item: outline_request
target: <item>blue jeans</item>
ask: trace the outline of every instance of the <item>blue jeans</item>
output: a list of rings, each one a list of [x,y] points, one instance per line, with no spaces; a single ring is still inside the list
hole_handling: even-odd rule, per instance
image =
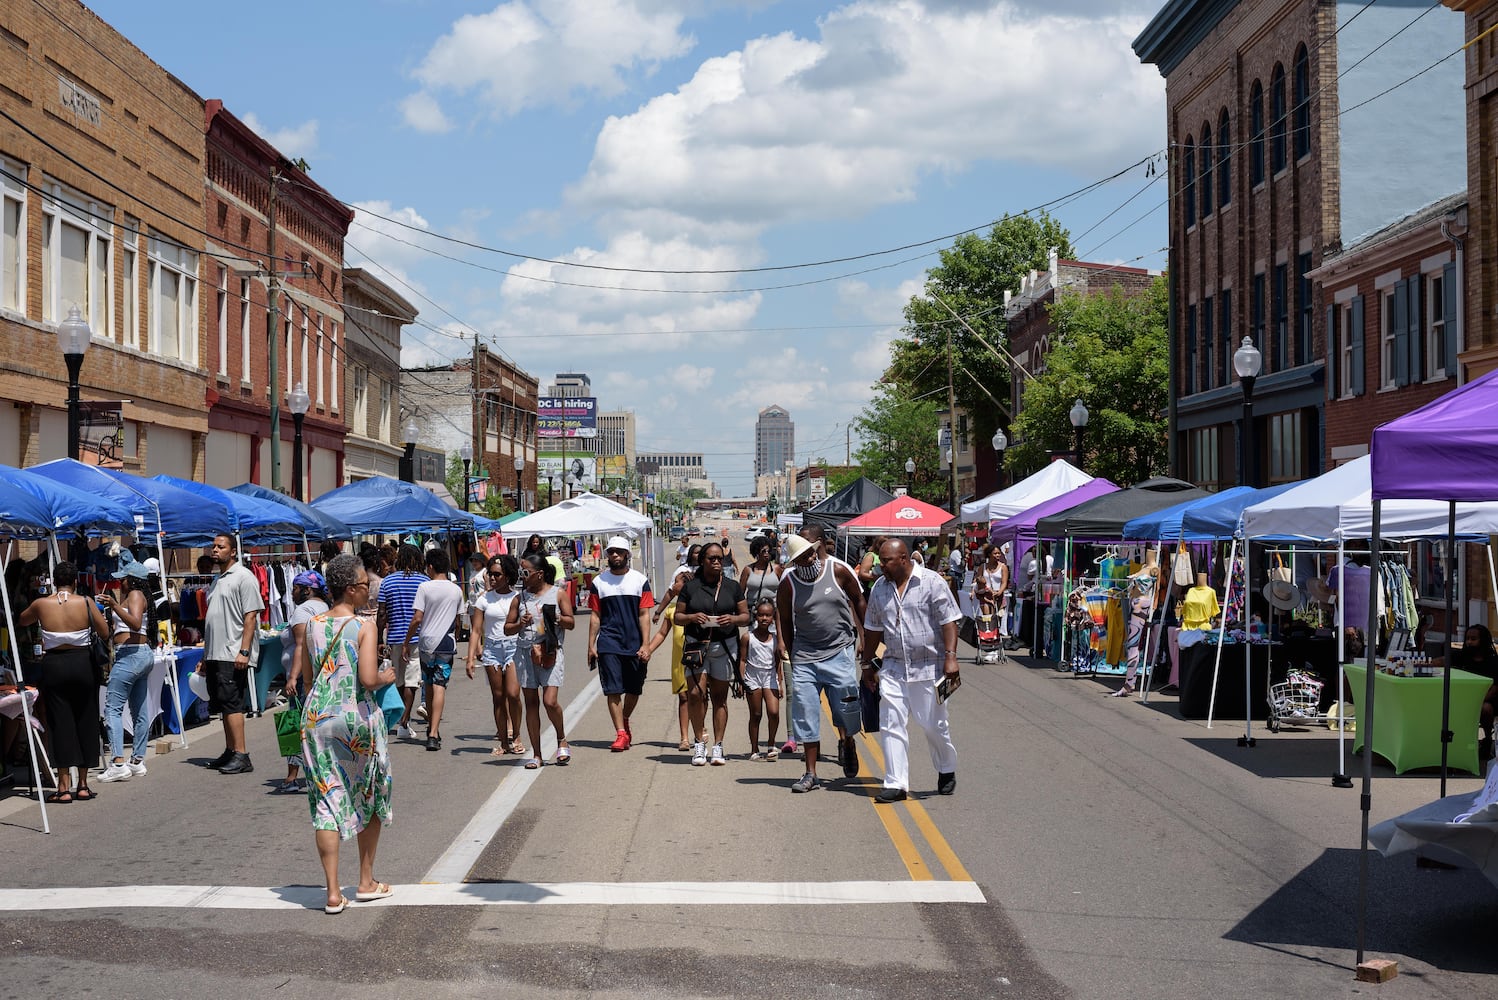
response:
[[[149,691],[149,678],[154,662],[154,652],[145,644],[119,646],[110,674],[106,694],[106,721],[111,759],[123,757],[123,729],[122,710],[128,700],[132,716],[133,758],[144,759],[149,742],[150,720],[143,719]]]
[[[805,662],[792,655],[792,696],[790,734],[799,743],[820,742],[821,694],[826,694],[832,716],[850,738],[861,731],[862,721],[858,690],[859,681],[855,659],[855,648],[850,645],[832,656],[815,662]]]

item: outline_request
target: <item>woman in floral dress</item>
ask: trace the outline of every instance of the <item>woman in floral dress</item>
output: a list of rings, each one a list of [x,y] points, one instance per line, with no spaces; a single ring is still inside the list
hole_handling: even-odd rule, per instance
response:
[[[334,558],[327,566],[326,583],[334,606],[306,626],[306,639],[296,669],[308,690],[301,722],[303,755],[308,781],[308,796],[316,844],[325,874],[327,893],[325,913],[339,914],[348,906],[338,878],[339,842],[357,835],[360,873],[355,900],[362,902],[389,897],[392,887],[373,878],[374,857],[382,825],[391,820],[392,779],[385,738],[386,726],[373,690],[396,679],[393,667],[379,668],[375,629],[361,621],[356,610],[363,605],[369,584],[367,572],[359,557],[347,553]]]

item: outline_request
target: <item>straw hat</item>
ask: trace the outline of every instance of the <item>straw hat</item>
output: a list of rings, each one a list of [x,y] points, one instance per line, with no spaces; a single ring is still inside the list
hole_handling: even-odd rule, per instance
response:
[[[794,562],[808,550],[814,547],[813,543],[798,535],[790,535],[786,541],[786,550],[790,561]]]
[[[1265,599],[1273,608],[1283,611],[1294,611],[1302,605],[1304,599],[1299,589],[1294,583],[1280,580],[1265,584],[1262,592]]]
[[[1307,583],[1308,600],[1313,603],[1327,605],[1334,603],[1334,596],[1322,578],[1313,576]]]

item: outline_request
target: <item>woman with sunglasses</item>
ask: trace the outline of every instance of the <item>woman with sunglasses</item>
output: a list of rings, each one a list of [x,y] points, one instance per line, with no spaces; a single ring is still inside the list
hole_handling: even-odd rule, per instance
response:
[[[558,690],[564,681],[563,632],[574,627],[573,605],[565,591],[555,586],[555,568],[543,554],[533,553],[520,559],[522,591],[510,605],[504,625],[504,634],[517,637],[516,659],[525,709],[525,719],[533,756],[525,765],[526,770],[542,767],[540,708],[544,707],[556,733],[558,746],[553,762],[562,767],[570,763],[571,751],[566,737],[563,714],[558,702]]]
[[[489,560],[486,569],[487,588],[472,604],[467,666],[468,678],[474,677],[476,661],[482,662],[490,688],[496,731],[494,739],[503,742],[505,754],[523,755],[527,750],[519,738],[522,725],[522,701],[516,658],[517,638],[504,632],[510,608],[519,595],[514,586],[520,575],[519,563],[512,555],[496,555]]]
[[[719,542],[710,542],[701,549],[701,563],[695,575],[682,585],[674,618],[685,627],[686,644],[683,655],[683,667],[687,682],[688,707],[694,733],[704,733],[707,701],[711,699],[714,742],[711,753],[711,764],[718,766],[728,763],[722,746],[728,720],[727,701],[731,681],[742,681],[737,660],[739,649],[739,629],[749,622],[747,603],[740,583],[723,572],[724,548]],[[699,738],[692,747],[692,764],[697,767],[708,763],[706,742]]]

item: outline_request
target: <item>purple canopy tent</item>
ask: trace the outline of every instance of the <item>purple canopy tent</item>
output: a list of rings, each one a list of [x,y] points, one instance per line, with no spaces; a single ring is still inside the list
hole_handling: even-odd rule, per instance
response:
[[[1372,551],[1378,551],[1383,500],[1409,499],[1447,501],[1449,507],[1446,564],[1446,639],[1443,701],[1441,797],[1446,795],[1447,754],[1450,737],[1450,661],[1454,595],[1453,566],[1456,535],[1456,502],[1498,502],[1498,375],[1495,370],[1375,429],[1371,441]],[[1381,584],[1378,560],[1372,560],[1366,664],[1367,680],[1358,722],[1365,734],[1357,927],[1357,962],[1362,963],[1365,953],[1372,773],[1377,602],[1373,598]]]

